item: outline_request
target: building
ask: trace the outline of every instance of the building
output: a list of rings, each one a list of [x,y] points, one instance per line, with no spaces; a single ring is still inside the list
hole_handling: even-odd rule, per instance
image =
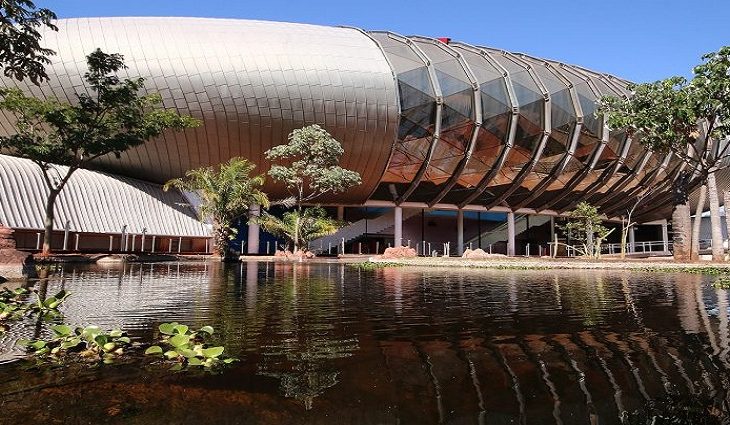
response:
[[[644,221],[667,219],[671,206],[668,188],[683,165],[676,158],[651,153],[621,132],[612,132],[595,116],[596,100],[604,95],[627,96],[626,80],[575,66],[445,39],[403,36],[387,32],[287,23],[222,19],[176,18],[88,18],[58,20],[59,31],[44,33],[44,43],[57,52],[47,70],[51,81],[39,87],[2,78],[1,84],[18,87],[35,95],[73,101],[76,93],[84,91],[85,55],[95,49],[124,54],[128,76],[144,76],[148,90],[161,93],[165,106],[202,119],[203,126],[178,133],[170,133],[117,157],[102,157],[92,169],[76,177],[85,192],[121,205],[139,205],[134,196],[155,200],[149,206],[125,210],[123,219],[107,227],[79,218],[99,214],[96,202],[75,202],[81,191],[66,194],[75,201],[61,202],[57,227],[81,235],[79,248],[98,249],[98,238],[122,237],[123,226],[137,238],[154,233],[157,241],[168,241],[155,249],[176,249],[202,250],[206,230],[193,220],[194,214],[181,197],[163,196],[158,185],[192,168],[223,162],[234,156],[247,157],[264,172],[269,166],[264,151],[285,141],[290,130],[317,122],[344,143],[343,166],[361,173],[363,184],[347,193],[320,200],[324,205],[347,207],[353,226],[343,230],[353,242],[362,234],[383,235],[382,244],[405,241],[402,222],[421,213],[421,237],[426,225],[426,212],[441,221],[436,211],[455,217],[454,243],[462,249],[469,239],[464,233],[478,234],[481,245],[483,214],[495,232],[502,222],[508,252],[517,252],[514,236],[527,215],[542,226],[586,199],[609,216],[620,214],[632,202],[633,196],[648,187],[657,188],[637,214]],[[4,156],[0,161],[5,171],[0,182],[0,222],[24,232],[22,246],[32,248],[42,220],[36,202],[17,202],[41,197],[42,191],[28,166]],[[12,133],[12,117],[0,114],[0,133]],[[184,225],[155,227],[150,220],[152,215]],[[265,189],[274,198],[283,193],[281,186],[270,184]],[[365,216],[365,231],[360,230],[360,218]],[[134,191],[121,190],[133,181]],[[263,249],[251,244],[251,253]]]

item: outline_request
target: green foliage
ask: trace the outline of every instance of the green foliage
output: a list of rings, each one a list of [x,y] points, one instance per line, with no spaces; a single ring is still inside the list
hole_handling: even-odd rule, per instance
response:
[[[221,346],[209,346],[204,340],[215,332],[211,326],[205,326],[197,331],[191,331],[187,325],[183,325],[176,322],[171,323],[164,323],[159,326],[159,331],[162,336],[159,344],[148,347],[145,352],[146,355],[162,357],[167,362],[172,363],[171,370],[179,371],[192,367],[201,367],[207,370],[213,370],[237,361],[235,358],[223,356],[225,348]]]
[[[73,168],[79,168],[100,156],[112,153],[118,156],[122,152],[161,134],[169,128],[178,130],[199,125],[199,121],[187,116],[180,116],[177,112],[160,108],[162,100],[159,94],[139,95],[144,88],[144,79],[121,79],[115,74],[125,68],[122,55],[105,53],[98,49],[87,56],[88,72],[83,76],[92,94],[76,93],[77,101],[74,105],[53,99],[43,100],[28,96],[18,89],[1,89],[0,94],[0,107],[16,116],[15,134],[0,137],[0,146],[13,155],[31,159],[47,169],[51,163],[66,165]]]
[[[196,192],[202,200],[200,208],[201,218],[213,220],[215,246],[219,254],[225,255],[228,251],[228,244],[230,240],[235,238],[236,234],[233,227],[235,220],[247,214],[249,206],[256,205],[269,206],[269,201],[265,193],[260,190],[266,179],[261,175],[251,175],[255,168],[254,164],[245,159],[236,157],[223,164],[217,170],[213,167],[204,167],[188,171],[185,177],[168,181],[164,186],[165,190],[174,187],[187,191]]]
[[[303,203],[314,200],[327,193],[338,193],[361,183],[360,175],[356,172],[344,169],[338,165],[344,151],[339,141],[335,139],[325,130],[317,125],[310,125],[291,132],[288,138],[288,143],[274,147],[266,152],[266,158],[272,161],[281,161],[286,164],[273,165],[268,173],[275,181],[282,182],[290,193],[296,200],[299,207]]]
[[[730,289],[730,275],[725,274],[727,275],[722,275],[717,278],[713,283],[712,286],[717,289],[726,289],[724,290]]]
[[[322,237],[335,233],[342,225],[342,223],[327,216],[326,211],[320,207],[305,208],[302,212],[296,210],[287,212],[283,214],[282,218],[276,217],[268,213],[264,212],[257,221],[263,229],[275,236],[283,238],[293,245],[294,251],[307,249],[309,242]]]
[[[199,121],[189,116],[181,116],[176,111],[161,109],[162,98],[159,94],[140,95],[144,88],[144,79],[120,79],[116,73],[126,67],[120,54],[107,54],[98,49],[87,56],[88,72],[83,76],[90,93],[76,93],[77,101],[72,104],[52,99],[38,99],[27,95],[18,89],[0,88],[0,108],[16,119],[13,124],[16,133],[0,137],[0,150],[12,155],[32,160],[41,168],[49,193],[46,204],[46,226],[43,247],[44,254],[50,253],[50,241],[52,230],[55,199],[76,170],[84,167],[97,158],[109,154],[119,155],[124,151],[160,135],[167,129],[179,130],[199,125]],[[70,167],[65,171],[52,165],[65,165]]]
[[[570,213],[569,218],[566,224],[559,226],[562,231],[573,241],[579,243],[581,247],[577,249],[581,255],[593,258],[600,257],[602,241],[614,230],[609,229],[602,225],[602,219],[599,214],[597,208],[584,201],[578,204],[574,210]]]
[[[0,15],[2,19],[0,35],[0,66],[5,76],[21,80],[28,77],[35,85],[48,78],[43,67],[51,62],[47,57],[55,53],[51,50],[40,46],[41,36],[39,29],[45,27],[52,30],[58,30],[52,22],[57,16],[51,11],[44,8],[37,8],[31,0],[3,0],[0,4]]]
[[[25,301],[30,291],[24,288],[19,288],[12,290],[3,287],[0,291],[0,322],[12,320],[17,320],[23,317],[28,312],[28,303]],[[4,332],[0,329],[0,335]]]
[[[730,133],[730,46],[724,46],[717,52],[707,54],[702,57],[703,63],[694,68],[694,77],[689,81],[682,77],[672,77],[656,82],[627,86],[633,95],[627,98],[603,97],[598,112],[604,114],[610,127],[616,129],[625,129],[629,137],[638,137],[643,145],[656,152],[673,154],[700,173],[698,181],[703,181],[707,175],[730,165],[730,145],[727,140]],[[688,195],[689,176],[685,175],[676,181],[674,190],[675,204],[686,203]]]
[[[28,305],[29,312],[36,314],[45,319],[48,319],[56,317],[60,315],[58,308],[70,295],[70,293],[64,290],[60,291],[53,296],[46,298],[42,298],[38,290],[33,291],[36,295],[36,302]]]
[[[106,364],[112,363],[120,356],[124,354],[124,348],[131,343],[130,339],[123,330],[115,329],[107,332],[103,331],[97,326],[78,327],[74,328],[68,325],[63,324],[50,327],[54,335],[50,339],[24,340],[19,340],[17,344],[26,347],[29,353],[42,363],[68,361],[74,359],[81,359],[91,362],[96,362],[100,361]]]
[[[365,261],[361,262],[348,264],[349,267],[356,268],[361,270],[370,271],[378,269],[394,267],[400,267],[405,265],[401,263],[391,262],[381,262]]]
[[[52,297],[42,299],[38,291],[34,290],[36,297],[36,301],[29,301],[28,297],[31,292],[24,288],[19,288],[12,290],[4,288],[0,291],[0,322],[6,321],[17,320],[27,316],[36,315],[40,318],[46,320],[58,317],[61,313],[57,310],[70,294],[64,290],[60,291]]]

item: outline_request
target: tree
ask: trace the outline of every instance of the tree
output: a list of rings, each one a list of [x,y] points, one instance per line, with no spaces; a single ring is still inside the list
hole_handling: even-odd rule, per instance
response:
[[[39,29],[45,27],[55,31],[56,27],[52,22],[57,16],[51,11],[44,8],[37,8],[31,0],[3,0],[0,4],[0,66],[5,76],[21,80],[28,78],[36,85],[48,78],[43,66],[50,63],[48,56],[55,54],[53,50],[40,46],[41,35]]]
[[[119,157],[122,152],[132,147],[140,145],[168,129],[178,130],[199,125],[199,120],[160,108],[162,100],[158,94],[139,95],[145,84],[142,78],[121,80],[115,73],[124,68],[123,57],[118,54],[107,54],[98,49],[87,56],[88,72],[83,76],[93,94],[77,93],[77,103],[72,105],[52,99],[43,100],[27,96],[18,89],[0,89],[0,109],[6,110],[15,116],[15,134],[0,137],[0,148],[10,154],[32,160],[40,167],[49,193],[45,207],[44,235],[42,255],[50,254],[56,199],[75,171],[86,167],[97,158],[109,154]],[[58,167],[54,164],[64,165],[69,168]]]
[[[260,190],[265,181],[264,175],[251,175],[256,165],[243,158],[236,157],[221,165],[217,170],[213,167],[202,167],[197,169],[189,170],[183,178],[173,179],[165,183],[164,190],[174,187],[188,191],[196,192],[202,200],[200,207],[200,213],[201,219],[211,219],[213,226],[214,254],[226,259],[230,256],[229,241],[235,238],[236,232],[234,225],[236,220],[248,214],[250,206],[255,205],[269,206],[268,196]]]
[[[580,243],[580,247],[576,249],[580,255],[592,258],[599,258],[601,254],[601,246],[604,239],[614,230],[607,228],[601,224],[602,220],[598,212],[597,208],[582,200],[569,215],[568,222],[560,227],[567,237]]]
[[[694,76],[690,82],[681,77],[673,77],[655,82],[628,86],[633,95],[627,99],[608,97],[603,98],[599,110],[608,117],[609,126],[613,128],[625,128],[628,135],[638,137],[643,145],[655,152],[663,154],[672,153],[688,166],[674,179],[672,191],[674,208],[672,218],[674,234],[674,248],[675,260],[689,260],[691,256],[689,240],[690,226],[689,192],[698,185],[706,184],[713,214],[717,214],[718,197],[714,174],[719,170],[730,166],[730,154],[728,140],[730,132],[730,46],[724,46],[717,52],[702,56],[703,63],[694,68]],[[716,249],[714,259],[721,259],[722,240],[712,242]],[[720,222],[716,217],[713,227],[718,227]]]
[[[333,234],[342,226],[340,222],[327,216],[326,211],[320,207],[312,207],[301,211],[297,210],[285,212],[281,219],[271,214],[264,212],[258,221],[263,229],[275,236],[286,239],[288,243],[291,243],[293,248],[292,252],[299,252],[306,251],[310,242],[316,239]]]
[[[296,204],[297,214],[290,216],[294,220],[292,224],[294,232],[291,239],[294,243],[294,250],[306,250],[307,246],[301,244],[302,238],[299,234],[301,225],[305,215],[302,211],[303,204],[312,202],[326,194],[339,193],[353,186],[359,185],[361,181],[359,173],[339,167],[339,161],[344,151],[339,141],[335,139],[325,130],[317,125],[310,125],[291,132],[288,138],[288,143],[276,146],[266,152],[266,158],[272,161],[281,161],[288,165],[278,164],[273,164],[268,173],[274,180],[283,183]]]
[[[637,197],[635,201],[631,207],[627,209],[625,214],[621,216],[621,237],[620,258],[624,259],[626,255],[626,250],[628,235],[631,230],[637,223],[632,221],[632,217],[636,209],[639,205],[652,191],[646,191]]]

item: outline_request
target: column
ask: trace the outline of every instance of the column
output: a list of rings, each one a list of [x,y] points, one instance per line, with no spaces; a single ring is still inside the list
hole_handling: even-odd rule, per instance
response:
[[[668,222],[665,218],[661,224],[662,232],[663,250],[666,252],[670,251],[669,250],[669,243],[668,226]]]
[[[508,228],[507,243],[507,256],[515,256],[515,216],[514,212],[508,212],[507,215],[507,224]]]
[[[259,224],[249,221],[248,227],[247,250],[247,254],[259,254],[259,234],[260,233]],[[249,218],[260,217],[260,206],[254,205],[249,207]]]
[[[337,209],[337,220],[340,221],[344,221],[344,206],[338,206]]]
[[[402,246],[402,208],[397,206],[394,209],[394,247],[398,247]]]
[[[635,252],[635,226],[631,226],[628,233],[628,252],[631,253]]]
[[[464,252],[464,214],[462,209],[457,210],[457,252],[459,256],[462,256]]]

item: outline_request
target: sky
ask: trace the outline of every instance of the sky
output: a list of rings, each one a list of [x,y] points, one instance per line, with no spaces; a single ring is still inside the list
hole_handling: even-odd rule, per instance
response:
[[[557,60],[616,75],[637,82],[653,81],[675,75],[690,77],[693,66],[699,63],[702,54],[716,50],[723,45],[730,45],[730,0],[521,0],[444,0],[440,1],[372,0],[366,1],[344,0],[273,0],[255,1],[239,0],[36,0],[36,6],[50,8],[61,18],[99,16],[182,16],[254,19],[329,25],[355,26],[367,30],[387,30],[402,34],[441,37]]]

